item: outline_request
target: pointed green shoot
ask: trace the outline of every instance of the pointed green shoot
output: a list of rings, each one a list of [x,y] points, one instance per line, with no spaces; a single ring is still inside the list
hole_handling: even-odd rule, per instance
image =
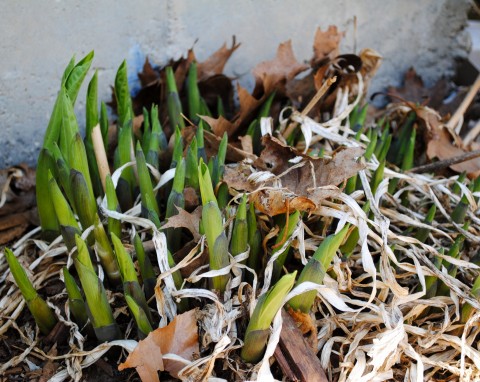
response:
[[[285,275],[265,294],[259,298],[252,315],[245,334],[244,345],[241,352],[241,356],[244,361],[250,363],[255,363],[259,361],[264,354],[269,334],[269,328],[276,314],[282,307],[284,299],[292,288],[295,281],[296,272]]]
[[[167,106],[170,123],[171,128],[174,129],[178,127],[182,129],[185,127],[184,121],[182,115],[182,107],[177,89],[176,82],[173,70],[171,66],[167,66],[166,71],[167,98]]]
[[[288,225],[284,225],[282,229],[278,235],[275,245],[276,247],[272,254],[276,254],[281,248],[283,245],[283,241],[288,239],[292,234],[299,221],[300,215],[300,211],[296,211],[289,215],[288,221]],[[281,253],[275,261],[273,265],[272,278],[275,281],[279,279],[285,262],[288,256],[290,248],[289,244],[286,249]]]
[[[121,212],[119,203],[117,197],[115,188],[110,174],[107,174],[106,181],[106,188],[107,208],[114,211]],[[121,237],[121,221],[114,218],[108,217],[108,230],[110,234],[114,233],[117,237]]]
[[[347,234],[349,228],[348,224],[337,233],[326,238],[317,249],[306,265],[303,269],[296,284],[297,285],[307,281],[313,282],[318,284],[322,284],[326,273],[337,251],[344,240]],[[288,303],[295,311],[299,310],[304,313],[309,313],[314,303],[317,293],[316,289],[312,291],[306,292],[291,299]]]
[[[157,204],[149,171],[146,162],[145,157],[142,150],[139,142],[137,142],[136,159],[138,177],[142,203],[142,210],[144,211],[152,209],[159,215],[159,209]],[[147,199],[148,201],[149,204],[147,204]]]
[[[83,328],[88,324],[88,317],[85,305],[85,303],[79,288],[76,283],[73,277],[70,273],[66,267],[63,268],[63,273],[65,285],[69,301],[69,307],[75,321],[81,330]]]
[[[130,295],[126,295],[125,297],[128,306],[134,318],[137,325],[139,338],[144,339],[153,329],[150,323],[147,315],[145,312],[136,302]]]
[[[187,96],[189,113],[189,117],[192,122],[197,123],[199,118],[197,114],[200,114],[201,108],[200,93],[197,82],[198,81],[197,72],[197,65],[195,61],[190,64],[187,81]]]
[[[26,302],[28,307],[34,318],[41,332],[45,335],[49,334],[58,321],[52,310],[42,298],[38,294],[28,277],[25,271],[18,261],[11,249],[5,248],[5,256],[12,274]]]

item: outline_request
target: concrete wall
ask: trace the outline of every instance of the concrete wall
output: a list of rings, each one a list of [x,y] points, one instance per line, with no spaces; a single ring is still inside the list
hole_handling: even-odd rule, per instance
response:
[[[468,0],[285,0],[281,1],[271,0],[190,0],[124,1],[0,0],[0,168],[24,161],[34,165],[58,88],[62,71],[72,54],[76,53],[78,58],[94,48],[96,55],[93,66],[99,70],[99,90],[101,99],[108,100],[116,69],[123,59],[127,58],[132,76],[139,70],[147,54],[154,63],[163,63],[170,57],[177,58],[195,43],[197,58],[204,59],[234,34],[242,45],[232,57],[226,69],[227,74],[239,76],[243,85],[250,86],[253,81],[249,71],[257,62],[274,57],[278,43],[292,38],[295,54],[300,61],[311,58],[313,37],[317,26],[324,28],[333,23],[346,32],[341,51],[348,53],[368,46],[380,52],[385,59],[373,85],[374,90],[381,90],[390,84],[398,84],[404,71],[413,65],[429,84],[451,71],[454,56],[465,56],[468,43],[464,30]],[[81,125],[84,119],[84,93],[79,96],[77,109]],[[353,19],[357,16],[357,30],[355,34]]]

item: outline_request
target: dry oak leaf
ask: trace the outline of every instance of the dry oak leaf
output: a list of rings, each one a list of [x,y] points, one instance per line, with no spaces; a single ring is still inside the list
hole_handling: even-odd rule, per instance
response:
[[[307,65],[299,63],[295,57],[292,48],[291,39],[285,42],[280,44],[275,58],[271,60],[259,63],[253,70],[253,74],[255,78],[255,89],[253,94],[269,94],[274,91],[277,91],[278,93],[285,94],[285,85],[287,81],[292,79],[298,74],[308,69]]]
[[[318,209],[322,200],[335,197],[340,191],[336,186],[357,173],[364,168],[364,164],[357,159],[365,152],[362,148],[350,148],[337,151],[331,159],[315,158],[303,154],[292,147],[285,145],[275,138],[270,136],[263,136],[262,141],[264,148],[259,158],[253,162],[253,166],[242,163],[225,166],[224,180],[230,188],[253,193],[250,200],[254,203],[258,210],[268,215],[273,216],[295,210],[305,211],[315,213]],[[271,180],[256,185],[249,177],[256,171],[268,171],[275,175],[280,176],[281,188],[260,188]]]
[[[225,66],[228,60],[234,52],[242,44],[238,43],[237,45],[235,35],[232,38],[232,44],[230,48],[227,47],[226,43],[206,60],[198,64],[197,68],[198,74],[198,81],[204,80],[215,75],[222,74]]]
[[[175,206],[179,214],[174,215],[167,219],[167,223],[162,226],[162,229],[173,228],[185,228],[189,230],[192,234],[196,242],[201,236],[199,232],[199,224],[201,216],[202,211],[202,207],[199,206],[191,213],[188,212],[181,207]]]
[[[469,150],[464,150],[461,138],[449,132],[442,122],[439,114],[432,109],[425,107],[420,107],[415,109],[417,116],[425,123],[425,140],[427,143],[427,148],[426,153],[429,159],[437,158],[440,160],[444,160],[465,154]],[[453,170],[460,173],[465,171],[470,178],[475,178],[480,175],[480,158],[476,158],[449,166]],[[456,146],[452,141],[456,141]]]
[[[319,26],[317,30],[315,35],[313,47],[314,55],[311,61],[311,66],[314,67],[319,65],[324,61],[333,59],[339,55],[339,46],[341,41],[345,34],[344,32],[339,32],[336,26],[330,25],[324,33]]]
[[[125,362],[119,365],[118,370],[121,371],[127,368],[135,367],[142,381],[143,382],[160,382],[158,375],[158,371],[168,371],[173,377],[178,378],[178,373],[185,365],[181,362],[165,359],[164,361],[163,356],[167,354],[174,354],[190,361],[197,357],[199,353],[197,318],[197,309],[194,309],[175,317],[173,321],[165,327],[156,329],[149,334],[146,339],[140,341],[135,349],[127,358]]]

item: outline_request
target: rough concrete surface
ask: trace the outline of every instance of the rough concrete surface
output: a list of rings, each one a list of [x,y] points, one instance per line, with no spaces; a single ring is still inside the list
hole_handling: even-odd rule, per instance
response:
[[[334,24],[346,32],[341,51],[347,53],[367,47],[377,50],[384,56],[384,62],[372,85],[373,90],[383,90],[388,84],[399,84],[403,74],[410,66],[414,66],[428,85],[440,77],[451,72],[455,57],[467,55],[469,42],[465,32],[467,0],[322,0],[266,0],[260,1],[210,0],[116,1],[70,0],[20,1],[0,0],[0,143],[0,168],[24,161],[30,164],[35,163],[58,88],[63,69],[73,54],[80,58],[90,50],[95,49],[94,69],[99,70],[99,97],[108,101],[117,66],[127,57],[132,78],[140,68],[147,54],[153,63],[162,64],[169,58],[177,58],[194,45],[197,56],[201,61],[234,35],[242,45],[234,54],[226,69],[227,74],[238,77],[243,86],[252,86],[253,80],[249,72],[256,63],[274,57],[278,43],[292,39],[295,54],[299,60],[308,60],[312,54],[312,43],[316,28]],[[84,124],[84,89],[78,99],[76,109],[80,125]],[[356,15],[357,21],[356,33],[353,20]]]

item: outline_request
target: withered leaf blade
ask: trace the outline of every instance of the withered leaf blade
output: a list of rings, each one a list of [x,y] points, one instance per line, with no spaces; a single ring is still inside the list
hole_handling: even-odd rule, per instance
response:
[[[197,320],[196,317],[198,311],[195,309],[176,316],[172,322],[165,327],[154,330],[143,340],[139,342],[137,346],[124,363],[120,364],[118,368],[121,371],[127,368],[135,367],[142,381],[143,382],[160,382],[158,375],[158,371],[168,371],[173,377],[178,378],[178,372],[185,366],[182,363],[171,360],[163,360],[163,356],[170,353],[178,355],[187,360],[193,360],[199,353]]]

